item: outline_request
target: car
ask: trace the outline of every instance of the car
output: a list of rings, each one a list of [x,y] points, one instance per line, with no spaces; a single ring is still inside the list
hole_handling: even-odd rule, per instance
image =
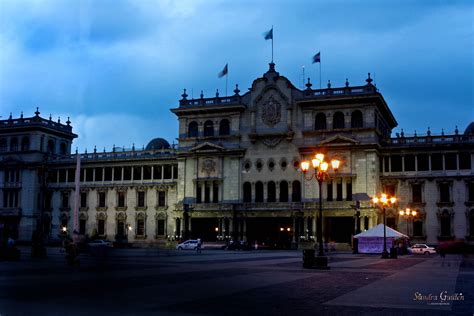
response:
[[[198,241],[196,240],[187,240],[181,243],[176,246],[176,249],[181,250],[196,250],[198,245]]]
[[[89,247],[99,247],[97,246],[111,247],[113,246],[111,242],[107,240],[92,240],[94,241],[90,241],[88,244]]]
[[[431,254],[435,254],[436,252],[435,248],[429,246],[425,244],[416,244],[408,248],[408,251],[413,254],[423,254],[427,255]]]

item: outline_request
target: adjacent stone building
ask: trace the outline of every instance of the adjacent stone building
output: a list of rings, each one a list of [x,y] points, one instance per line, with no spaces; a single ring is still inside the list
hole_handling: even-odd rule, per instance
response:
[[[369,74],[365,85],[352,86],[346,81],[345,87],[337,88],[313,89],[309,79],[304,90],[297,89],[290,81],[275,70],[275,65],[271,63],[268,72],[253,82],[248,92],[241,94],[237,86],[232,96],[190,99],[184,91],[178,107],[170,109],[179,119],[179,146],[170,146],[166,140],[157,137],[142,149],[115,148],[112,152],[81,153],[79,227],[80,233],[116,240],[126,240],[137,243],[150,243],[173,239],[199,237],[209,241],[235,239],[286,247],[305,241],[315,241],[318,200],[323,199],[323,235],[325,240],[349,244],[359,221],[361,229],[367,229],[382,221],[382,213],[370,204],[370,197],[385,192],[398,198],[398,205],[386,210],[387,224],[419,241],[435,244],[444,239],[471,240],[474,236],[474,122],[462,134],[456,129],[451,135],[420,135],[406,136],[403,132],[391,138],[391,132],[397,122],[382,95],[373,84]],[[34,117],[2,120],[0,126],[0,228],[4,237],[8,234],[23,240],[30,240],[33,230],[40,230],[47,239],[56,239],[72,228],[76,155],[71,153],[71,142],[75,138],[69,120],[64,124],[40,118],[38,110]],[[300,161],[310,159],[317,151],[342,161],[341,168],[324,183],[321,198],[315,180],[307,181],[300,170]],[[398,211],[407,208],[418,211],[414,218],[403,218]]]

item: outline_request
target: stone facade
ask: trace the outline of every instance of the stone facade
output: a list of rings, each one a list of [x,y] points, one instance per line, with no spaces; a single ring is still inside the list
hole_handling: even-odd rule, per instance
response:
[[[300,168],[300,162],[312,158],[317,151],[342,162],[339,170],[322,184],[323,236],[327,242],[349,243],[356,229],[355,206],[359,205],[360,229],[367,229],[382,221],[382,215],[370,202],[370,197],[384,191],[398,198],[398,204],[386,211],[387,225],[411,236],[413,240],[436,244],[439,240],[456,239],[472,240],[474,232],[474,124],[470,125],[463,134],[442,135],[406,136],[402,133],[392,138],[391,131],[397,123],[387,104],[368,76],[365,85],[337,88],[313,89],[309,81],[305,90],[299,90],[286,78],[278,73],[273,62],[265,74],[253,82],[249,91],[241,95],[237,86],[232,96],[192,99],[184,92],[177,108],[171,110],[179,119],[179,146],[171,147],[164,139],[153,139],[145,149],[115,149],[111,152],[70,154],[71,141],[75,138],[69,121],[63,124],[40,118],[38,110],[33,118],[0,120],[0,219],[3,235],[11,234],[22,240],[30,240],[33,230],[40,230],[47,239],[54,240],[73,230],[76,156],[81,156],[80,187],[77,228],[82,234],[138,243],[152,243],[172,239],[199,237],[209,241],[235,239],[286,247],[296,243],[315,240],[319,195],[318,184],[315,180],[307,181]],[[417,217],[407,219],[399,215],[399,209],[417,209]]]

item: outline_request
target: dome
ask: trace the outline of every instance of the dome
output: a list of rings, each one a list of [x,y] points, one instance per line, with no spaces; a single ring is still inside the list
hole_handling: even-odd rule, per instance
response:
[[[474,122],[471,122],[466,129],[464,133],[464,135],[474,135]]]
[[[169,143],[164,139],[162,138],[155,138],[150,141],[146,147],[146,150],[156,150],[165,149],[169,149],[170,147]]]

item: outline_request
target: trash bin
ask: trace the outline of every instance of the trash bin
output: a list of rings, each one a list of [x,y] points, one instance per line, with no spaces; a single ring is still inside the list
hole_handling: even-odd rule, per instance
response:
[[[394,247],[390,248],[390,258],[393,259],[397,259],[397,255],[398,249]]]
[[[303,267],[306,268],[311,268],[314,266],[315,262],[315,250],[313,249],[304,249],[303,252]]]

